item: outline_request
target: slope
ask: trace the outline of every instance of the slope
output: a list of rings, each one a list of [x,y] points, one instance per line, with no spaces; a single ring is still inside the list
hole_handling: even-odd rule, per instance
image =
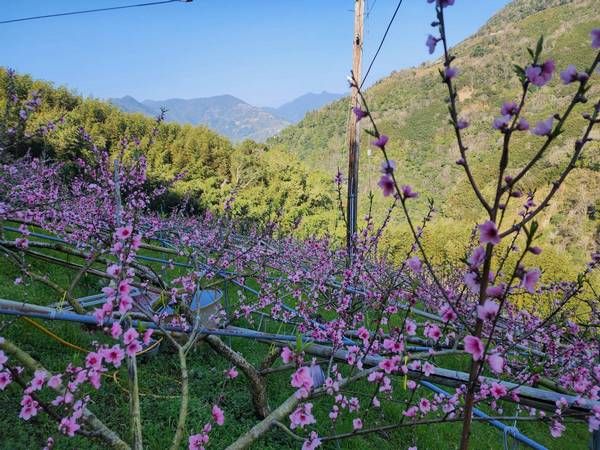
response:
[[[520,86],[512,68],[514,63],[526,64],[526,47],[533,47],[540,34],[544,33],[546,45],[543,57],[554,57],[560,71],[571,62],[582,68],[592,60],[589,33],[592,28],[600,26],[600,2],[593,0],[516,0],[503,9],[474,35],[455,47],[460,74],[457,80],[461,114],[471,122],[466,138],[477,181],[490,196],[493,182],[490,175],[498,163],[501,135],[490,126],[503,101],[516,99]],[[434,227],[432,232],[449,235],[454,230],[468,229],[482,216],[473,209],[474,196],[470,193],[463,172],[455,163],[459,156],[448,121],[444,89],[438,76],[439,60],[416,67],[399,71],[379,81],[367,91],[366,97],[382,131],[390,137],[390,154],[398,163],[402,181],[411,184],[422,194],[420,206],[422,212],[425,197],[432,196],[436,202],[443,226]],[[598,229],[597,211],[600,207],[600,160],[597,143],[592,143],[567,184],[541,219],[546,228],[544,239],[559,253],[567,249],[582,261],[595,246]],[[323,169],[333,174],[338,166],[346,168],[345,133],[349,110],[347,97],[308,115],[301,122],[284,130],[268,142],[289,149],[314,168]],[[550,151],[547,158],[523,183],[523,189],[543,191],[567,161],[567,155],[584,124],[581,114],[585,107],[580,106],[571,119],[569,130]],[[556,74],[551,83],[534,94],[525,111],[525,115],[532,124],[564,109],[574,86],[563,86]],[[361,164],[361,203],[366,213],[368,189],[378,190],[376,184],[380,155],[374,151],[372,157],[367,156],[368,136],[363,132]],[[520,136],[513,149],[509,170],[515,172],[535,150],[540,138],[528,134]],[[381,195],[375,195],[375,211],[381,213],[387,203]],[[596,99],[600,93],[597,80],[588,97]],[[440,249],[440,254],[454,251],[447,247]],[[447,28],[452,34],[452,23]]]

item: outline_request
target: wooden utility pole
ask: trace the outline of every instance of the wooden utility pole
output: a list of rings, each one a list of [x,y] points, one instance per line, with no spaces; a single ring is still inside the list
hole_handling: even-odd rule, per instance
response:
[[[347,219],[347,246],[350,257],[353,255],[353,236],[357,230],[358,188],[359,146],[360,135],[359,130],[359,123],[355,114],[350,110],[350,118],[347,132],[349,157],[348,176]],[[353,52],[353,74],[356,84],[360,87],[361,79],[364,11],[364,0],[354,0],[355,4]],[[354,85],[351,89],[351,108],[360,106],[358,90]]]

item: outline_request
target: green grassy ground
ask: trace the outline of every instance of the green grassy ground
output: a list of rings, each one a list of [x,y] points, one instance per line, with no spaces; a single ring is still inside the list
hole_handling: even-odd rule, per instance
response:
[[[189,356],[191,399],[188,432],[197,432],[209,418],[211,405],[224,393],[221,403],[226,415],[225,426],[212,429],[210,448],[223,449],[256,423],[246,381],[242,375],[229,383],[223,391],[223,372],[230,364],[216,354],[206,344],[199,344]],[[180,376],[175,355],[163,348],[157,356],[141,360],[139,365],[142,415],[145,447],[151,449],[163,449],[168,447],[176,425],[179,403]],[[58,433],[56,424],[43,415],[33,418],[28,424],[19,419],[19,390],[14,384],[0,393],[0,449],[26,449],[41,448],[50,434],[56,439],[56,449],[102,449],[104,444],[81,438],[65,438]],[[456,449],[460,431],[458,425],[446,424],[425,427],[403,428],[396,432],[376,434],[328,444],[323,448],[364,449],[404,449],[411,445],[418,445],[419,449]],[[5,317],[1,323],[0,334],[13,340],[49,369],[61,371],[69,361],[82,361],[82,355],[59,344],[20,319]],[[100,391],[92,393],[92,402],[88,407],[110,427],[127,440],[129,434],[125,368],[121,368],[116,374],[109,372]],[[12,282],[19,274],[6,258],[0,256],[0,297],[48,305],[57,300],[56,292],[37,282],[17,286]],[[586,449],[589,436],[584,425],[570,426],[561,439],[552,439],[545,424],[519,423],[519,430],[551,449]],[[54,332],[70,342],[90,349],[92,341],[105,339],[101,334],[87,330],[76,324],[54,322],[44,324]],[[503,449],[503,437],[500,431],[488,425],[476,423],[473,430],[472,449]],[[293,393],[289,383],[289,372],[271,375],[268,379],[269,404],[274,408]],[[252,447],[257,450],[299,448],[299,444],[278,429],[273,429]],[[268,351],[268,346],[247,340],[224,338],[235,350],[240,351],[253,363],[259,363]],[[64,287],[74,275],[71,271],[31,259],[32,268],[49,274]],[[332,402],[326,398],[316,401],[315,410],[320,434],[332,433],[327,415]],[[369,413],[366,423],[389,423],[389,417],[400,417],[400,404],[386,404],[384,408],[388,418],[384,419],[375,410]],[[84,277],[77,295],[87,295],[98,292],[102,282],[92,277]],[[366,397],[373,389],[364,383],[352,386],[348,396]],[[337,432],[350,431],[352,419],[347,417],[337,424]],[[461,366],[461,360],[453,359],[444,363],[457,367]],[[403,392],[401,380],[396,380],[395,394]],[[278,331],[278,325],[266,324],[268,330]],[[506,412],[513,406],[507,405]]]

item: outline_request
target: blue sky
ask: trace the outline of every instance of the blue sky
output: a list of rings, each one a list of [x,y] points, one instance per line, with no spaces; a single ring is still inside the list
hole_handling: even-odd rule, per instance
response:
[[[190,98],[230,93],[258,106],[275,106],[308,92],[344,92],[351,63],[353,28],[353,0],[195,0],[191,3],[180,3],[0,25],[0,65],[66,86],[81,94],[103,98],[130,95],[140,99]],[[417,65],[430,58],[424,45],[434,14],[433,7],[424,0],[405,0],[369,78],[371,83],[395,70]],[[2,0],[0,20],[37,15],[140,3],[140,0]],[[455,6],[448,9],[448,31],[452,43],[457,43],[474,32],[509,0],[457,0]],[[366,19],[364,55],[365,67],[372,56],[396,5],[396,0],[367,0],[367,9],[372,10]]]

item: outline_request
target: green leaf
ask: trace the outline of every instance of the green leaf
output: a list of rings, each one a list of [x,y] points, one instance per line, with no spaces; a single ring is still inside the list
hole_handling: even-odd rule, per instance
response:
[[[533,50],[531,48],[527,48],[527,50],[533,60],[535,58]]]
[[[538,41],[536,46],[536,50],[534,58],[535,62],[538,59],[541,53],[543,48],[543,44],[544,40],[543,35],[541,35]]]
[[[523,75],[524,77],[525,73],[525,70],[520,66],[515,64],[513,67],[516,74],[520,76]]]
[[[535,221],[535,220],[531,222],[530,229],[530,233],[532,239],[533,237],[537,231],[539,225],[537,221]]]

